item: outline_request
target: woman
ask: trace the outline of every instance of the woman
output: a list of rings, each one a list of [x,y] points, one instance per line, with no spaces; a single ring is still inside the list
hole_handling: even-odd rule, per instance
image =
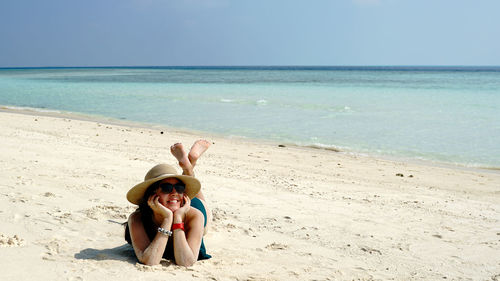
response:
[[[171,146],[171,151],[178,161],[183,171],[182,175],[177,174],[175,168],[167,164],[159,164],[147,172],[144,182],[135,185],[127,194],[127,198],[130,202],[140,206],[137,210],[129,216],[125,234],[125,238],[133,247],[139,262],[148,265],[154,265],[159,264],[162,258],[173,259],[177,265],[190,266],[197,260],[207,259],[212,257],[206,253],[203,241],[203,236],[206,231],[207,222],[210,218],[210,212],[206,205],[205,198],[200,190],[201,184],[194,176],[193,169],[198,159],[211,144],[205,140],[199,140],[194,143],[188,155],[184,150],[182,144],[178,143]]]

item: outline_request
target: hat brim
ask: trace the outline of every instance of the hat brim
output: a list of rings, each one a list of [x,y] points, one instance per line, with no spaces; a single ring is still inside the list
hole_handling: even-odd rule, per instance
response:
[[[142,182],[136,185],[129,190],[127,194],[127,200],[133,204],[139,205],[143,198],[144,194],[149,187],[156,182],[169,178],[176,178],[184,183],[186,187],[184,193],[191,199],[197,195],[201,188],[201,183],[195,178],[191,176],[183,175],[170,174],[166,174]]]

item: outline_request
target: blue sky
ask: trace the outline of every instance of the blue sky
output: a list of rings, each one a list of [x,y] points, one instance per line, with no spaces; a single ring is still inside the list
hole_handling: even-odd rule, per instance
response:
[[[162,65],[500,65],[500,1],[496,0],[412,0],[264,0],[69,0],[1,0],[0,5],[0,67],[31,66],[139,66]]]

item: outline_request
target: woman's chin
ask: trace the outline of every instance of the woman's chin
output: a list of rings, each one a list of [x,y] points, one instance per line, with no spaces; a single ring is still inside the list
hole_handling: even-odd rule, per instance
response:
[[[171,204],[171,205],[166,206],[167,208],[173,212],[175,212],[178,208],[179,210],[180,206]]]

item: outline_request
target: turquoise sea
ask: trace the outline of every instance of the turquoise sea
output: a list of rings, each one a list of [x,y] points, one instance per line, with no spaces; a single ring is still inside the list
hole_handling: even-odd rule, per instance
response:
[[[500,67],[137,67],[111,68],[32,68],[0,69],[0,105],[80,113],[220,134],[228,136],[239,136],[307,146],[331,147],[345,151],[435,161],[466,166],[500,168]]]

